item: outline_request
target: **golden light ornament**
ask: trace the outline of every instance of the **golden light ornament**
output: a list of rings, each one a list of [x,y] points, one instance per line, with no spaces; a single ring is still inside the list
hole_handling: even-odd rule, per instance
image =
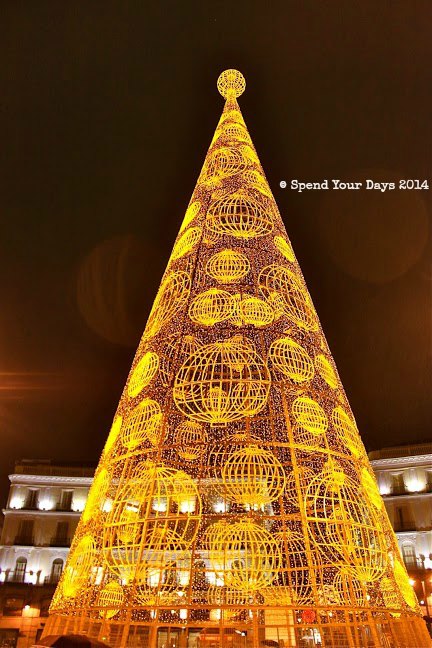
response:
[[[183,222],[181,226],[180,231],[181,232],[189,226],[199,213],[201,209],[201,201],[197,200],[191,203],[186,212]]]
[[[246,518],[232,524],[216,523],[208,528],[204,537],[204,544],[208,549],[210,566],[227,587],[246,592],[252,592],[257,591],[269,585],[279,571],[281,564],[281,555],[278,543],[274,536],[263,527]]]
[[[304,545],[304,539],[302,534],[287,529],[276,534],[277,541],[280,543],[280,547],[282,558],[281,567],[273,583],[260,591],[264,598],[266,604],[274,606],[283,605],[296,607],[310,604],[313,596],[310,574],[310,570]]]
[[[195,323],[204,326],[212,326],[227,319],[233,315],[235,306],[232,296],[229,292],[215,288],[212,288],[197,295],[191,303],[189,310],[189,317]]]
[[[167,338],[163,346],[163,353],[161,353],[159,370],[162,383],[165,387],[171,386],[174,380],[176,368],[182,364],[200,345],[199,339],[191,335],[184,335],[180,337],[177,332]]]
[[[333,462],[329,460],[322,474],[311,481],[306,492],[304,503],[310,539],[322,557],[323,562],[337,566],[363,582],[371,582],[381,579],[387,567],[388,555],[386,538],[381,528],[380,517],[368,500],[365,492]]]
[[[332,389],[336,389],[338,386],[338,379],[335,371],[332,365],[329,361],[324,354],[319,354],[314,358],[315,366],[318,372],[323,379]]]
[[[101,608],[99,611],[99,616],[108,619],[115,617],[123,607],[124,599],[124,593],[123,588],[117,581],[109,581],[101,590],[97,598],[96,604]]]
[[[241,295],[237,295],[237,315],[238,321],[237,326],[252,325],[259,328],[268,326],[272,324],[275,318],[275,315],[272,307],[265,301],[257,297],[251,296],[246,296],[241,299]]]
[[[244,122],[237,100],[244,89],[244,77],[236,70],[226,70],[217,82],[226,102],[164,274],[116,414],[45,625],[44,635],[78,634],[101,639],[111,648],[179,646],[254,648],[320,643],[327,648],[396,645],[400,648],[425,648],[432,645],[397,547],[397,543],[333,361],[275,201]]]
[[[405,568],[400,561],[396,559],[394,562],[393,571],[394,578],[402,596],[406,603],[410,608],[414,609],[418,608],[417,598],[413,589],[409,581],[409,578]]]
[[[354,457],[358,458],[366,453],[365,452],[360,437],[354,422],[341,406],[338,406],[332,410],[332,423],[335,430],[341,443],[347,447],[353,455]]]
[[[126,581],[131,581],[135,578],[141,578],[145,568],[171,564],[186,552],[196,537],[201,517],[201,500],[196,483],[186,472],[148,461],[144,463],[139,472],[135,475],[118,491],[103,529],[102,548],[105,563],[109,570]]]
[[[272,452],[259,447],[254,444],[243,447],[229,455],[222,471],[223,491],[224,497],[228,500],[239,504],[259,507],[270,503],[278,499],[284,490],[285,482],[285,474],[282,464]]]
[[[248,257],[243,253],[237,250],[227,249],[213,255],[208,261],[206,265],[206,273],[215,280],[220,283],[227,284],[235,283],[247,275],[250,270],[250,263]]]
[[[210,188],[218,185],[221,181],[244,171],[250,163],[242,152],[242,151],[235,147],[224,146],[215,150],[214,152],[210,154],[208,160],[203,168],[202,179],[204,183],[208,184]],[[214,230],[218,233],[221,232]]]
[[[229,339],[203,346],[193,353],[180,369],[175,379],[173,395],[176,406],[185,415],[194,420],[217,425],[222,425],[257,414],[266,404],[270,386],[270,378],[268,370],[263,360],[245,340],[234,337]]]
[[[155,447],[161,440],[163,415],[159,404],[154,400],[146,397],[142,402],[133,409],[123,426],[122,435],[122,442],[129,450],[133,450],[146,441],[150,442]]]
[[[366,467],[363,467],[360,476],[361,480],[361,484],[363,488],[366,492],[369,499],[372,503],[378,510],[382,510],[383,506],[384,506],[382,497],[379,491],[378,486],[374,477],[369,471]]]
[[[270,203],[266,204],[264,201],[260,201],[244,192],[239,191],[217,200],[210,204],[207,213],[207,225],[210,230],[218,234],[224,234],[243,239],[247,239],[264,236],[270,233],[273,229],[273,218],[272,209]]]
[[[262,291],[267,297],[271,297],[274,305],[279,307],[285,316],[300,328],[309,331],[316,331],[318,328],[318,323],[312,303],[309,296],[297,276],[285,267],[274,264],[262,269],[259,275],[259,284]]]
[[[189,296],[190,288],[190,275],[182,270],[168,274],[162,283],[157,295],[148,319],[147,325],[144,334],[145,339],[154,337],[185,304]]]
[[[287,260],[291,262],[295,262],[295,256],[289,241],[278,235],[274,237],[274,243],[277,249]]]
[[[119,437],[121,430],[123,420],[121,415],[115,417],[104,448],[104,453],[105,455],[109,454],[116,442]]]
[[[313,434],[318,435],[323,433],[327,430],[328,424],[328,419],[322,407],[314,400],[306,396],[302,396],[295,399],[292,405],[292,413],[294,418],[298,425],[307,430]]]
[[[187,461],[193,461],[202,456],[205,451],[208,438],[208,434],[203,425],[194,421],[186,420],[179,424],[175,432],[174,439],[174,443],[176,444],[178,453],[181,458]]]
[[[171,256],[171,260],[173,261],[183,257],[193,251],[193,250],[200,240],[202,231],[200,227],[191,227],[179,238],[173,249]]]
[[[300,383],[311,380],[314,376],[314,365],[307,351],[299,344],[289,337],[277,338],[270,346],[268,356],[273,366],[296,383]]]
[[[149,351],[144,354],[143,357],[139,360],[130,377],[128,385],[128,396],[135,397],[154,379],[159,367],[159,356],[154,352]]]
[[[342,568],[336,574],[333,581],[333,587],[336,597],[336,604],[343,606],[348,601],[355,607],[366,607],[368,603],[366,584],[361,582],[360,580],[347,571]]]
[[[86,523],[93,519],[95,519],[97,515],[101,513],[111,484],[111,475],[105,467],[101,467],[96,474],[91,487],[89,493],[84,510],[82,514],[82,521]]]
[[[217,88],[221,95],[225,98],[239,97],[245,91],[246,83],[244,76],[237,70],[233,69],[229,69],[221,73],[217,81]]]
[[[401,616],[399,611],[401,604],[401,594],[394,580],[388,577],[384,577],[380,582],[380,589],[383,599],[385,607],[392,610],[396,611],[396,613],[392,611],[392,615],[397,616]]]
[[[82,537],[73,549],[73,553],[71,558],[65,568],[61,583],[62,593],[66,598],[75,597],[85,586],[89,580],[90,572],[92,566],[96,548],[95,542],[92,535],[88,534]]]

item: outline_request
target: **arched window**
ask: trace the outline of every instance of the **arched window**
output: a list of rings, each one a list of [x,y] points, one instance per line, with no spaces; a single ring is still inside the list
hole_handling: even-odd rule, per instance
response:
[[[27,559],[24,557],[19,557],[16,561],[14,576],[14,580],[17,582],[24,582],[27,565]]]
[[[416,559],[415,548],[412,543],[404,543],[402,546],[403,559],[408,570],[417,567],[416,562],[417,563]]]
[[[50,582],[53,583],[58,583],[60,577],[63,570],[64,561],[62,559],[58,558],[53,561],[51,571]]]

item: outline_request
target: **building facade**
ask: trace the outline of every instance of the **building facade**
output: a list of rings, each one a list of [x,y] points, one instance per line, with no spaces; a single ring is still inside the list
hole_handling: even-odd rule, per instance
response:
[[[425,616],[432,616],[432,442],[418,445],[391,447],[369,453],[369,458],[377,479],[380,491],[383,497],[390,520],[397,536],[402,556],[408,571],[413,586]]]
[[[44,626],[50,602],[63,568],[71,540],[87,498],[94,471],[94,465],[63,465],[56,463],[24,460],[16,463],[14,472],[10,477],[10,492],[4,513],[3,528],[0,539],[0,648],[28,648],[40,635]],[[402,446],[371,452],[369,456],[392,524],[396,532],[402,555],[425,615],[432,615],[432,443],[413,446]]]
[[[3,511],[4,522],[0,540],[0,648],[26,648],[32,645],[42,632],[52,596],[61,574],[70,545],[91,484],[94,468],[90,465],[55,464],[48,461],[35,461],[23,460],[16,463],[14,473],[10,475],[10,491],[6,507]]]

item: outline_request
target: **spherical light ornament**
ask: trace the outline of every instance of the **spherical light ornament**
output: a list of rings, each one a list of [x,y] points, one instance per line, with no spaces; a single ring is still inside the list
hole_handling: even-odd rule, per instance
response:
[[[127,390],[129,396],[134,397],[138,395],[153,379],[158,371],[159,363],[159,356],[153,352],[147,352],[138,362],[133,371],[129,380]]]
[[[279,308],[284,315],[302,329],[309,331],[318,331],[318,321],[310,298],[307,292],[296,275],[285,267],[274,264],[262,269],[259,275],[259,282],[260,288],[266,297],[271,299],[274,306]]]
[[[293,252],[292,248],[290,244],[287,240],[282,237],[278,235],[274,237],[274,243],[277,249],[288,261],[293,262],[295,261],[295,256]]]
[[[369,499],[372,503],[378,510],[382,510],[383,506],[383,500],[379,491],[379,489],[375,479],[366,467],[361,469],[361,482],[362,486],[366,493]]]
[[[325,355],[320,354],[315,357],[315,366],[319,373],[323,379],[332,389],[336,389],[338,386],[338,379],[335,371],[332,365]]]
[[[392,610],[391,614],[396,617],[400,617],[400,611],[395,611],[400,609],[401,605],[401,595],[399,589],[395,584],[394,580],[390,578],[386,577],[380,581],[380,588],[384,603],[385,607]]]
[[[416,596],[414,590],[410,584],[408,576],[406,570],[399,560],[395,560],[393,571],[395,580],[398,587],[407,605],[413,609],[416,609],[418,605]]]
[[[158,445],[159,441],[161,440],[163,415],[159,403],[149,398],[145,398],[139,405],[134,408],[125,422],[122,432],[122,442],[129,450],[133,450],[146,441],[150,442],[154,446]]]
[[[210,230],[218,234],[224,234],[243,239],[248,239],[268,235],[273,229],[273,207],[270,201],[258,200],[254,197],[246,192],[238,191],[213,202],[210,206],[207,212],[207,223]]]
[[[203,346],[193,353],[179,370],[175,380],[173,394],[176,405],[181,412],[191,419],[216,425],[223,425],[258,413],[266,404],[270,387],[270,378],[267,367],[262,359],[243,338],[233,338]]]
[[[289,337],[276,339],[270,346],[268,356],[272,363],[279,371],[292,380],[297,383],[311,380],[314,376],[314,366],[310,357],[306,350],[300,345]]]
[[[232,69],[228,69],[221,73],[217,82],[217,87],[220,94],[225,98],[234,98],[241,96],[245,90],[246,84],[245,78],[238,70]]]
[[[222,180],[238,174],[247,169],[251,163],[239,148],[231,146],[225,146],[218,148],[209,154],[202,172],[200,179],[203,183],[211,188],[219,185]],[[222,233],[215,230],[218,233]]]
[[[193,542],[196,536],[201,516],[201,502],[196,484],[192,478],[183,471],[150,462],[145,462],[139,474],[132,477],[117,493],[104,527],[102,546],[103,555],[109,569],[122,579],[129,581],[135,578],[142,578],[146,569],[170,564],[180,558]]]
[[[246,592],[252,592],[257,591],[270,584],[280,569],[281,563],[281,556],[279,544],[272,534],[263,527],[248,518],[232,524],[217,523],[210,526],[207,530],[204,537],[204,544],[208,549],[208,554],[211,568],[227,587]]]
[[[176,333],[168,337],[160,357],[160,365],[159,370],[162,383],[165,387],[171,386],[174,380],[175,372],[185,361],[200,345],[199,341],[192,335],[186,335],[182,338]]]
[[[201,203],[198,199],[190,204],[186,212],[183,222],[181,226],[180,231],[181,232],[194,220],[199,213],[201,209]]]
[[[173,272],[166,276],[161,285],[158,292],[151,311],[148,320],[144,335],[145,339],[153,337],[158,333],[162,327],[166,325],[173,315],[177,313],[185,304],[188,298],[191,284],[190,275],[182,271]]]
[[[341,406],[337,406],[332,413],[332,422],[341,443],[347,447],[355,458],[359,458],[365,452],[362,444],[361,439],[354,422]]]
[[[282,465],[275,455],[271,452],[255,445],[248,445],[230,454],[222,470],[223,490],[225,498],[234,503],[256,507],[264,506],[278,499],[284,490],[285,484],[285,473]]]
[[[227,284],[234,283],[248,274],[250,270],[250,263],[248,257],[241,252],[230,249],[227,249],[213,255],[208,261],[206,267],[206,273],[218,282]]]
[[[335,464],[329,461],[322,473],[311,481],[306,492],[304,504],[310,538],[325,563],[334,564],[362,582],[369,582],[379,580],[386,570],[388,559],[387,545],[380,518],[374,507],[366,501],[358,485]]]
[[[202,424],[192,421],[187,420],[182,422],[176,429],[173,441],[177,449],[179,456],[187,461],[193,461],[202,456],[208,439],[208,435]]]
[[[111,478],[109,473],[106,468],[101,468],[95,477],[92,484],[81,519],[85,523],[93,519],[102,512],[110,485]]]
[[[121,430],[122,424],[122,416],[116,416],[113,423],[105,445],[104,452],[105,455],[109,453],[112,448],[115,444],[119,436]]]
[[[246,325],[252,325],[259,328],[268,326],[274,322],[274,312],[272,307],[265,301],[253,296],[245,297],[241,299],[239,294],[237,304],[238,318],[241,326]]]
[[[217,323],[226,320],[234,314],[234,302],[231,294],[226,291],[215,288],[212,288],[199,294],[192,302],[189,309],[189,317],[194,323],[205,326],[212,326]]]
[[[310,577],[310,567],[308,564],[305,548],[304,538],[301,534],[288,530],[275,534],[280,546],[282,561],[281,566],[275,582],[259,592],[263,595],[266,604],[278,606],[282,605],[289,606],[301,606],[310,604],[312,599],[312,593]]]
[[[81,538],[77,545],[72,547],[67,562],[64,572],[62,583],[62,593],[67,598],[73,597],[85,586],[89,579],[96,546],[93,538],[89,533]]]
[[[124,594],[122,586],[119,583],[112,581],[103,587],[97,598],[96,605],[100,607],[99,616],[105,618],[110,619],[116,616],[123,606],[124,598]]]
[[[201,231],[202,231],[200,227],[191,227],[183,234],[179,238],[174,246],[171,256],[171,260],[173,261],[185,256],[191,252],[195,247],[199,241],[201,237]]]
[[[342,568],[337,573],[333,582],[333,588],[336,595],[337,603],[339,605],[344,605],[348,602],[353,606],[360,607],[364,607],[368,605],[367,592],[364,584],[357,578]]]
[[[312,433],[317,435],[322,434],[327,430],[328,424],[327,416],[321,406],[311,398],[302,396],[295,399],[292,405],[292,411],[294,418],[298,425]]]

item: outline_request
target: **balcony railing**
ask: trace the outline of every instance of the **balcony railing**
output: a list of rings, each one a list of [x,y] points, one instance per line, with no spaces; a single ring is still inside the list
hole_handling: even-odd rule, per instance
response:
[[[26,572],[20,571],[10,571],[5,574],[5,581],[3,582],[10,583],[24,583],[26,574]]]
[[[67,537],[63,536],[52,536],[50,542],[50,546],[55,547],[69,547],[71,543],[71,539]]]
[[[56,576],[57,575],[49,575],[51,576],[46,576],[44,579],[44,585],[57,585],[60,579],[60,575]]]
[[[34,537],[31,535],[21,535],[19,534],[15,536],[13,543],[15,545],[29,546],[33,546],[34,544]]]

